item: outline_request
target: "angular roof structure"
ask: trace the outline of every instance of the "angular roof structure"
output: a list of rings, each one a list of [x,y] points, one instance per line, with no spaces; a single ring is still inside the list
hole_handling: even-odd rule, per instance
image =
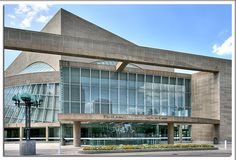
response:
[[[86,39],[102,41],[107,42],[112,42],[120,44],[130,45],[133,46],[137,46],[137,45],[104,29],[69,12],[61,8],[55,15],[45,26],[41,31],[42,32],[64,35],[72,36]],[[41,54],[29,52],[22,52],[9,67],[5,70],[5,76],[12,76],[17,74],[33,63],[40,61],[45,63],[53,67],[57,71],[59,71],[59,60],[78,61],[87,62],[89,63],[97,60],[93,59],[76,57],[72,57],[57,55]],[[162,67],[155,66],[155,67],[151,69],[160,69],[168,71],[173,71],[173,69],[169,69]]]

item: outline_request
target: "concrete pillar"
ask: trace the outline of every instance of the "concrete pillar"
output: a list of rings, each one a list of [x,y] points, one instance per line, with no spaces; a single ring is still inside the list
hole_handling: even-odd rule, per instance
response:
[[[220,134],[220,125],[218,124],[214,124],[214,125],[213,129],[214,127],[213,135],[213,139],[216,137],[218,139],[218,143],[220,141],[219,137],[220,138],[219,132]]]
[[[23,141],[23,128],[24,127],[20,126],[19,131],[19,137],[20,141]]]
[[[50,141],[49,140],[49,127],[47,125],[45,129],[46,131],[46,142]]]
[[[181,144],[182,142],[182,125],[180,123],[179,128],[179,140]]]
[[[168,122],[168,144],[174,144],[174,123],[170,122],[169,124]]]
[[[76,147],[80,147],[80,143],[81,139],[80,140],[81,136],[81,122],[79,121],[74,121],[73,124],[73,145]]]

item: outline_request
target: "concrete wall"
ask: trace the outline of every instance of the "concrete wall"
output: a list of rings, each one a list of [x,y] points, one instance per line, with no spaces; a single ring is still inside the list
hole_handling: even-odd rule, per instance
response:
[[[35,62],[41,61],[46,63],[53,67],[56,71],[59,71],[59,61],[61,58],[61,56],[59,55],[54,55],[46,54],[31,52],[22,52],[13,62],[10,66],[6,69],[5,74],[6,77],[15,75],[17,74],[26,68],[26,67]],[[49,33],[60,34],[61,32],[61,26],[60,28],[61,20],[61,16],[60,12],[57,12],[57,13],[46,25],[42,30],[41,32]]]
[[[220,119],[220,126],[214,125],[195,125],[197,124],[192,125],[192,136],[193,140],[198,141],[212,141],[215,136],[217,136],[221,142],[225,140],[232,141],[232,87],[231,76],[232,70],[231,65],[231,61],[227,61],[219,64],[221,70],[217,73],[209,73],[203,72],[197,73],[192,75],[192,116],[197,117]]]
[[[130,45],[135,45],[135,44],[110,32],[98,26],[79,17],[65,10],[62,9],[58,12],[61,12],[61,35],[66,35],[83,38],[86,38],[94,40],[98,40],[108,42],[112,42],[125,44]]]
[[[192,75],[192,116],[195,117],[211,118],[220,120],[220,106],[219,101],[220,103],[219,96],[219,73],[214,73],[200,72]],[[212,141],[214,137],[214,125],[210,125],[206,124],[205,125],[193,124],[192,127],[192,137],[193,141]]]
[[[220,86],[219,90],[220,94],[220,132],[220,140],[222,141],[226,139],[230,141],[232,141],[232,107],[236,107],[234,106],[232,106],[232,65],[230,60],[230,63],[224,63],[221,65],[221,69],[219,75],[219,82]]]

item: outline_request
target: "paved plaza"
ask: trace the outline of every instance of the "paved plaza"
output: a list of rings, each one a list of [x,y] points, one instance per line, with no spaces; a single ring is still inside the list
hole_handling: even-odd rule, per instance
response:
[[[225,149],[223,144],[217,145],[216,145],[219,149],[220,150],[199,151],[173,151],[153,152],[141,152],[121,153],[113,153],[85,154],[81,152],[83,148],[74,147],[73,145],[59,146],[59,143],[49,143],[37,142],[36,147],[37,151],[36,152],[37,156],[79,156],[83,157],[90,156],[100,157],[98,156],[104,157],[108,157],[115,156],[113,157],[120,156],[118,157],[125,156],[145,156],[150,157],[154,156],[171,157],[179,157],[183,156],[185,157],[189,156],[194,157],[200,156],[209,157],[226,157],[231,156],[231,144],[227,144],[227,149]],[[5,143],[4,146],[4,155],[7,156],[19,156],[19,143],[15,142],[17,143]]]

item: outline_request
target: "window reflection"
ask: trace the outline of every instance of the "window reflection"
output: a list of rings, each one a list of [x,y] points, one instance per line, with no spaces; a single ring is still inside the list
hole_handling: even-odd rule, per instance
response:
[[[191,80],[183,78],[152,75],[137,74],[133,73],[106,71],[102,70],[78,68],[72,68],[62,67],[61,81],[63,90],[62,97],[62,105],[64,105],[64,112],[75,113],[85,113],[108,114],[133,114],[154,115],[191,116]],[[63,76],[69,76],[69,79]]]

